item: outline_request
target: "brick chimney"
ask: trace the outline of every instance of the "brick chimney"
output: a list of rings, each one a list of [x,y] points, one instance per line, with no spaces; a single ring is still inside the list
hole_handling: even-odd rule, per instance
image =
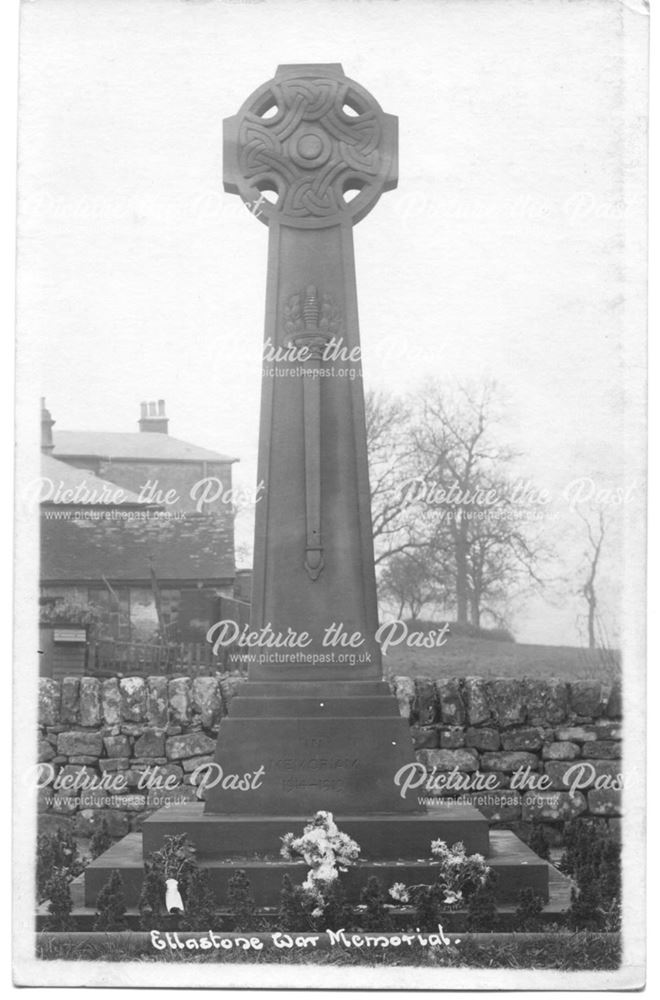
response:
[[[139,423],[140,432],[152,432],[166,434],[168,433],[168,419],[165,412],[165,400],[161,400],[141,403],[141,413]]]
[[[52,428],[55,423],[51,416],[50,411],[46,408],[45,401],[45,397],[41,397],[41,451],[49,454],[54,450],[54,446]]]

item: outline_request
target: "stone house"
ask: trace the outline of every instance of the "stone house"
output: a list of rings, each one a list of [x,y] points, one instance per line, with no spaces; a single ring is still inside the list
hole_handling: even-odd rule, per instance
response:
[[[54,421],[42,400],[42,472],[39,494],[41,522],[41,603],[45,606],[66,603],[105,609],[116,638],[147,642],[163,624],[176,639],[202,639],[219,597],[232,597],[235,573],[231,495],[233,458],[169,436],[164,401],[142,404],[137,432],[53,431]]]

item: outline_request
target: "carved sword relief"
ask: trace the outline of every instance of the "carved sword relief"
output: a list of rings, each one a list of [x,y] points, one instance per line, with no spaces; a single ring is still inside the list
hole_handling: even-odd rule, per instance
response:
[[[332,335],[337,332],[339,324],[338,315],[328,295],[319,296],[316,286],[308,285],[304,292],[291,296],[284,310],[285,319],[284,326],[285,332],[290,335],[291,342],[300,352],[300,363],[306,371],[303,377],[303,414],[306,530],[304,566],[309,576],[313,581],[318,579],[324,567],[324,555],[322,537],[321,510],[321,378],[318,372],[323,363],[324,351]]]

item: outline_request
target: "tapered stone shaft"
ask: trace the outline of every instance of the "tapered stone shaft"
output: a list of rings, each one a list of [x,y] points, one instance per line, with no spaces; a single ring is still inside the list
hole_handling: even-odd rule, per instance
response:
[[[268,645],[268,637],[251,648],[250,679],[361,679],[381,677],[380,651],[374,636],[378,627],[352,226],[371,210],[383,191],[396,185],[396,118],[385,114],[370,94],[345,77],[340,65],[280,66],[274,79],[251,95],[237,115],[225,121],[224,189],[240,195],[254,216],[269,226],[269,241],[258,477],[265,487],[256,511],[251,627],[292,645]]]

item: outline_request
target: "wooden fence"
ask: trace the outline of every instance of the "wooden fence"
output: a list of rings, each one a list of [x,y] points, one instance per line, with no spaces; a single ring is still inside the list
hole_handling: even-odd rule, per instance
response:
[[[232,661],[232,655],[239,651],[236,647],[229,647],[214,656],[212,644],[207,641],[191,642],[180,642],[172,641],[150,644],[110,638],[95,638],[88,642],[86,672],[91,676],[171,675],[201,675],[229,669],[239,669],[240,663]],[[248,603],[223,597],[220,602],[220,619],[234,620],[241,628],[249,623],[250,607]]]
[[[223,669],[225,661],[220,657],[214,657],[211,646],[207,642],[189,643],[146,644],[120,640],[103,638],[90,641],[88,645],[87,671],[89,675],[108,676],[192,674]]]

